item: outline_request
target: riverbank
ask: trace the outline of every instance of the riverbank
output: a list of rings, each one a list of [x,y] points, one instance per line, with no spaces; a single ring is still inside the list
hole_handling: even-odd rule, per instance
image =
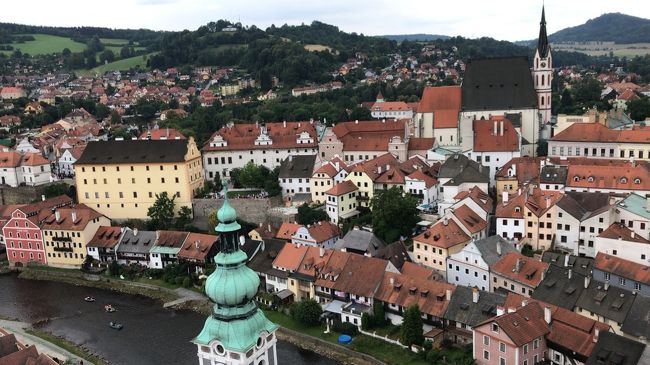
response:
[[[419,361],[415,354],[376,339],[368,338],[362,335],[357,336],[351,345],[345,347],[338,344],[336,333],[330,333],[327,338],[323,337],[323,329],[319,328],[306,330],[292,324],[291,318],[284,314],[277,312],[266,312],[270,319],[281,326],[278,332],[278,338],[305,350],[312,351],[320,355],[334,360],[343,364],[368,365],[387,365],[400,364],[419,365],[427,363]],[[171,289],[153,285],[88,274],[72,270],[49,270],[45,268],[22,268],[18,276],[20,279],[54,281],[75,285],[114,291],[131,295],[139,295],[151,298],[167,304],[179,303],[171,306],[175,309],[188,310],[207,316],[211,314],[212,306],[205,296],[188,290],[179,289]]]
[[[0,327],[4,328],[15,335],[17,340],[26,345],[34,345],[40,353],[44,353],[65,363],[76,364],[83,362],[98,365],[108,365],[108,363],[76,345],[52,335],[34,328],[28,323],[12,320],[0,319]]]

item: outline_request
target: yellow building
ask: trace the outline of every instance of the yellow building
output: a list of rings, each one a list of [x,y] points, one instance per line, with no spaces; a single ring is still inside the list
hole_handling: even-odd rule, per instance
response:
[[[413,250],[414,262],[435,269],[442,273],[446,273],[446,258],[451,255],[461,251],[472,239],[454,219],[449,219],[446,217],[439,221],[425,232],[413,238]]]
[[[534,250],[546,250],[550,249],[554,241],[556,230],[556,205],[563,195],[560,191],[544,191],[538,188],[530,188],[531,192],[528,195],[524,208],[525,230],[525,239],[524,243],[530,244]]]
[[[96,141],[90,142],[74,166],[78,200],[112,219],[147,219],[148,208],[156,201],[156,195],[166,191],[170,197],[174,197],[176,211],[185,206],[192,208],[192,199],[197,189],[203,186],[204,180],[201,156],[194,140],[191,136],[188,140],[160,140]]]
[[[100,226],[110,226],[110,220],[95,210],[83,204],[72,207],[57,208],[51,215],[45,219],[42,226],[44,246],[48,265],[51,266],[67,268],[77,268],[81,267],[86,257],[87,249],[86,245],[94,236]]]
[[[223,96],[230,96],[238,94],[240,91],[240,86],[237,84],[230,84],[226,85],[222,85],[220,88],[220,94]]]
[[[352,182],[358,188],[357,199],[358,206],[365,207],[369,207],[371,201],[374,195],[374,182],[373,178],[377,175],[371,171],[366,171],[363,165],[357,165],[347,177],[346,180]]]

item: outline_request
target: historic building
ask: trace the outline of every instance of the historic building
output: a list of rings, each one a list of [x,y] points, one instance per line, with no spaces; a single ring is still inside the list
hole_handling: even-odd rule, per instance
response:
[[[193,197],[197,189],[203,187],[204,180],[201,155],[192,137],[188,140],[162,140],[96,141],[90,142],[75,165],[75,176],[79,203],[86,204],[111,219],[148,219],[147,210],[157,200],[156,195],[166,191],[170,198],[174,197],[176,211],[185,206],[191,208]]]
[[[223,205],[217,212],[218,224],[215,231],[219,234],[220,253],[215,256],[216,269],[206,280],[206,294],[214,304],[211,315],[207,318],[203,329],[193,341],[198,347],[197,353],[200,365],[213,364],[248,365],[246,364],[265,365],[278,365],[275,332],[279,327],[267,319],[254,300],[260,284],[260,280],[257,274],[246,266],[247,256],[240,248],[239,225],[236,220],[237,214],[230,204],[225,193],[226,198]]]
[[[535,53],[533,65],[533,73],[535,89],[537,96],[539,113],[541,117],[540,123],[545,126],[551,122],[551,83],[553,75],[551,48],[548,40],[546,28],[545,11],[543,6],[540,25],[540,29],[537,48]]]

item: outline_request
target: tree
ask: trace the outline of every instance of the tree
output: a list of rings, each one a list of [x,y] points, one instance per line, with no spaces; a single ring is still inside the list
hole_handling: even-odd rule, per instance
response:
[[[182,230],[184,230],[186,226],[190,224],[192,220],[192,209],[186,206],[184,206],[180,208],[178,216],[175,223],[177,229]]]
[[[98,119],[103,119],[107,117],[111,114],[111,110],[106,105],[99,103],[97,103],[95,109],[95,117]]]
[[[372,119],[372,116],[370,110],[366,108],[362,107],[355,107],[350,114],[350,120],[368,120]]]
[[[311,326],[317,325],[320,321],[320,317],[322,313],[322,308],[319,303],[312,299],[305,299],[297,303],[293,304],[290,310],[291,317],[304,325]]]
[[[423,329],[423,324],[418,304],[414,304],[407,309],[404,313],[404,318],[400,332],[400,342],[404,345],[409,346],[414,344],[416,345],[420,345],[424,342]]]
[[[643,121],[650,116],[650,98],[645,97],[634,100],[627,103],[627,110],[630,114],[631,118],[636,121]]]
[[[259,166],[255,165],[252,161],[249,161],[244,167],[240,169],[238,177],[240,183],[243,187],[248,188],[261,188],[264,182],[262,173]]]
[[[419,214],[417,208],[418,199],[407,193],[405,193],[397,187],[393,186],[390,189],[376,193],[371,200],[371,205],[373,232],[379,237],[388,242],[393,242],[401,237],[399,236],[410,237],[414,228],[419,220]]]
[[[320,221],[327,220],[328,218],[327,214],[324,210],[320,209],[316,209],[309,207],[309,205],[305,203],[298,208],[298,213],[296,217],[297,223],[303,225],[310,225]]]
[[[165,229],[171,226],[174,216],[174,204],[175,196],[170,197],[166,191],[156,195],[156,200],[152,206],[148,210],[148,217],[150,218],[149,225],[151,230]]]
[[[109,49],[106,49],[101,53],[99,57],[102,64],[112,62],[115,60],[115,55],[113,51]]]

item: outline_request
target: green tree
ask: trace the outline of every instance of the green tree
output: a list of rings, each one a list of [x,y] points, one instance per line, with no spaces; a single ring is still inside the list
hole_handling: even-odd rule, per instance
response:
[[[630,114],[631,118],[636,121],[643,121],[650,116],[650,98],[644,97],[639,99],[628,102],[627,106],[627,110]]]
[[[175,224],[176,228],[180,230],[185,230],[186,226],[190,224],[192,220],[192,209],[186,206],[184,206],[180,208]]]
[[[362,107],[355,107],[350,114],[350,120],[368,120],[372,119],[372,116],[370,110],[366,108]]]
[[[387,242],[393,242],[403,236],[410,237],[414,228],[419,220],[419,216],[417,208],[418,199],[407,193],[405,193],[397,187],[394,186],[387,190],[375,193],[370,203],[372,214],[373,233]]]
[[[239,170],[238,180],[241,185],[246,188],[262,188],[264,183],[264,177],[261,170],[259,166],[255,165],[252,161],[249,161],[244,167]]]
[[[111,110],[106,105],[99,103],[97,103],[95,107],[95,117],[98,119],[103,119],[107,117],[111,114]]]
[[[121,121],[121,117],[119,113],[115,110],[112,110],[110,114],[110,118],[111,124],[119,124]]]
[[[310,225],[320,221],[327,220],[328,218],[327,214],[324,210],[311,208],[308,204],[305,203],[298,208],[298,212],[296,218],[298,224],[306,225]]]
[[[290,314],[292,318],[305,325],[309,326],[313,326],[317,325],[320,321],[320,317],[322,313],[322,308],[319,303],[312,299],[305,299],[301,301],[292,305],[290,309]]]
[[[409,346],[414,344],[416,345],[420,345],[424,342],[423,329],[423,324],[418,304],[414,304],[407,309],[404,313],[404,319],[400,331],[400,342],[404,345]]]
[[[99,56],[101,64],[113,62],[115,59],[115,55],[113,51],[109,49],[105,49]]]
[[[156,195],[156,200],[152,206],[148,210],[148,217],[150,218],[149,225],[149,229],[153,230],[164,229],[171,227],[174,216],[174,205],[175,196],[170,197],[166,191]]]

